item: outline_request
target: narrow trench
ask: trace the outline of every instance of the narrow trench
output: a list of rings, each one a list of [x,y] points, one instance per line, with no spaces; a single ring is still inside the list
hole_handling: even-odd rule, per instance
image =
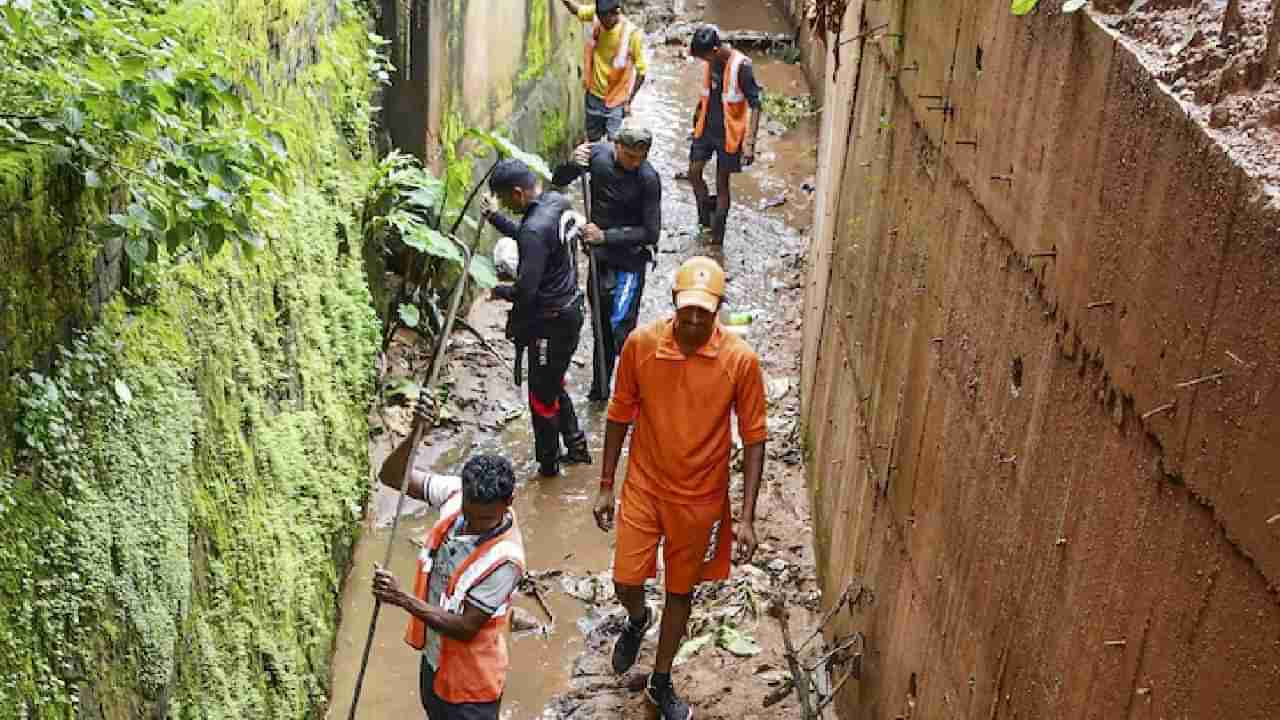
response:
[[[756,167],[734,179],[734,208],[723,252],[699,244],[690,187],[674,177],[687,166],[687,123],[702,77],[701,66],[685,59],[682,46],[651,45],[649,80],[636,102],[633,120],[652,129],[656,139],[650,158],[663,179],[663,234],[656,268],[651,268],[642,306],[641,324],[669,313],[671,277],[680,261],[694,254],[710,254],[725,264],[730,284],[725,312],[750,312],[754,318],[747,339],[761,355],[772,390],[787,388],[771,410],[771,443],[785,445],[797,413],[804,249],[816,169],[817,118],[809,118],[785,133],[771,132],[767,117],[762,122]],[[452,340],[447,375],[455,417],[432,432],[423,450],[422,464],[437,472],[456,473],[467,457],[476,452],[499,452],[512,459],[522,480],[515,499],[531,570],[560,572],[569,577],[588,578],[610,568],[613,537],[596,529],[589,513],[599,466],[568,467],[563,477],[549,481],[537,479],[523,389],[512,384],[511,345],[501,337],[506,307],[478,300],[467,319],[503,357],[502,363],[470,334],[457,333]],[[554,584],[545,598],[557,621],[549,631],[514,634],[502,718],[541,718],[549,701],[569,688],[573,663],[584,652],[584,632],[611,606],[586,604]],[[372,609],[369,587],[373,565],[385,552],[394,494],[380,488],[371,502],[376,528],[363,533],[343,590],[342,617],[332,667],[331,718],[346,718]],[[783,560],[797,567],[795,586],[817,598],[804,478],[797,454],[791,464],[768,460],[758,528],[765,543],[755,565]],[[383,608],[360,703],[360,718],[422,717],[418,694],[418,656],[401,639],[405,623],[399,609]],[[788,32],[781,11],[764,0],[709,0],[702,15],[726,28]],[[598,463],[603,437],[603,407],[587,404],[591,342],[588,322],[567,382]],[[412,506],[397,538],[391,568],[404,584],[411,583],[417,539],[435,518]],[[801,67],[756,55],[756,74],[764,88],[789,95],[809,93]],[[374,469],[408,429],[408,413],[394,407],[384,412],[388,430],[370,442]],[[535,601],[522,595],[516,604],[546,622]],[[411,348],[398,361],[425,363]],[[785,703],[764,716],[789,717]],[[760,633],[767,633],[767,620],[758,623]]]

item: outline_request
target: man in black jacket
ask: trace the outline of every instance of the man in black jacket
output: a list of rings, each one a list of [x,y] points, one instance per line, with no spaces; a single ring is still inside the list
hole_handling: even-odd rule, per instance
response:
[[[558,167],[552,180],[555,185],[568,185],[585,171],[590,175],[592,204],[589,223],[583,231],[584,251],[594,253],[600,279],[601,325],[604,330],[603,344],[605,357],[593,357],[597,367],[603,362],[606,387],[598,387],[599,372],[594,373],[590,399],[607,400],[611,391],[608,385],[617,358],[629,334],[636,326],[647,267],[658,244],[661,225],[661,183],[659,175],[647,159],[653,135],[646,129],[626,125],[617,133],[614,140],[579,146],[574,152],[574,162]],[[589,286],[588,298],[594,298]]]
[[[573,254],[562,233],[561,216],[572,207],[567,198],[555,192],[543,192],[541,183],[526,164],[513,158],[499,161],[488,183],[492,194],[482,202],[482,214],[502,234],[516,239],[520,251],[516,283],[495,288],[493,296],[513,303],[507,335],[518,345],[528,347],[529,369],[528,388],[539,473],[547,477],[559,475],[559,462],[590,463],[586,438],[579,426],[573,404],[564,387],[564,379],[579,340],[584,317]],[[519,223],[496,211],[497,203],[523,216]],[[560,437],[569,451],[564,457],[560,457]]]

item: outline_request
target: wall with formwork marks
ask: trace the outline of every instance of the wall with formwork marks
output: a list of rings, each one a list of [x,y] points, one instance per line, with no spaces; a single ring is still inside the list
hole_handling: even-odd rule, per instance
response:
[[[820,571],[827,599],[854,588],[828,632],[833,639],[859,630],[867,637],[861,679],[846,685],[839,702],[845,718],[1280,718],[1280,282],[1280,39],[1280,3],[1101,2],[1064,14],[1060,0],[1042,0],[1028,16],[1013,16],[1006,1],[850,0],[844,24],[838,71],[831,47],[807,305],[803,398]]]
[[[487,169],[488,157],[471,157],[472,146],[463,137],[467,128],[500,129],[526,150],[553,157],[584,135],[582,70],[584,25],[568,13],[558,0],[429,0],[422,2],[382,0],[380,29],[391,42],[389,53],[396,70],[384,98],[383,121],[394,145],[421,158],[450,177],[450,192],[465,192],[475,170]]]

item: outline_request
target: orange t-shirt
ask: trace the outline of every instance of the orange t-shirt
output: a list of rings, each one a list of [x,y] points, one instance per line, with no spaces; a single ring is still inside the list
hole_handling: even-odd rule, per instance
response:
[[[766,402],[762,374],[757,355],[743,340],[716,327],[710,341],[692,357],[685,357],[674,338],[671,319],[649,324],[631,333],[621,353],[614,390],[608,409],[608,420],[621,423],[634,423],[626,482],[668,501],[698,503],[720,501],[730,485],[731,411],[738,415],[738,430],[745,446],[767,440]]]

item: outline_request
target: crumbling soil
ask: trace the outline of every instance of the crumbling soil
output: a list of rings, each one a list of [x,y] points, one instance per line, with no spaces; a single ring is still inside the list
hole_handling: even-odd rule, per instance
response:
[[[1100,19],[1129,45],[1168,90],[1179,100],[1189,116],[1207,126],[1209,134],[1250,174],[1261,178],[1267,193],[1280,202],[1280,36],[1280,13],[1269,0],[1115,0],[1099,3]]]

